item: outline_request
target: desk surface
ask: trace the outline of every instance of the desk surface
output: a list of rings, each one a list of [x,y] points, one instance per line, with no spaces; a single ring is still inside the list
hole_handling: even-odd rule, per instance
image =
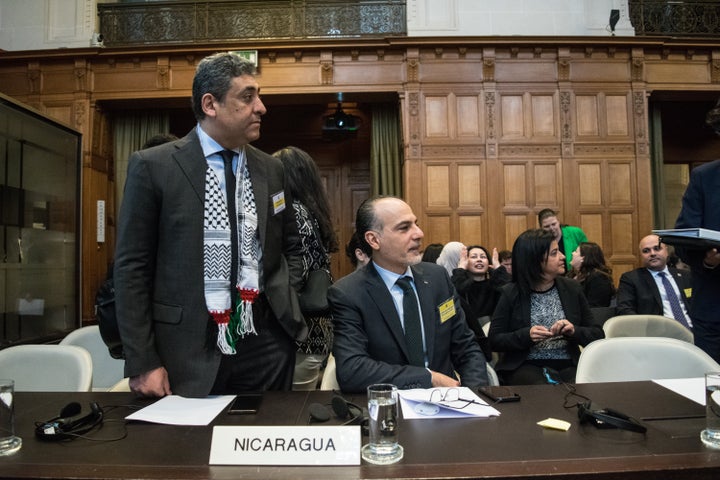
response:
[[[126,405],[143,406],[151,401],[136,399],[131,393],[16,393],[16,431],[23,440],[21,452],[9,457],[0,457],[0,478],[88,478],[191,479],[286,478],[298,479],[403,478],[514,478],[528,476],[535,478],[593,479],[711,479],[720,476],[720,452],[708,449],[702,445],[698,435],[704,426],[704,418],[646,421],[647,435],[612,429],[598,429],[590,425],[578,425],[576,409],[564,409],[565,386],[547,386],[513,387],[523,397],[520,402],[497,405],[503,415],[494,418],[409,420],[400,422],[400,442],[405,448],[405,458],[395,465],[379,466],[364,463],[360,466],[332,467],[208,466],[212,425],[305,425],[309,417],[308,407],[312,402],[329,403],[333,392],[267,392],[259,413],[253,416],[232,416],[221,413],[209,427],[192,427],[134,423],[127,424],[127,437],[121,441],[103,442],[78,439],[68,442],[43,442],[34,437],[34,422],[54,417],[69,401],[79,401],[86,413],[90,400],[98,401],[108,413],[103,427],[90,435],[95,439],[112,438],[123,432],[122,418],[132,411]],[[577,391],[603,406],[614,408],[635,417],[651,417],[705,414],[703,407],[651,382],[578,384]],[[568,433],[543,429],[535,423],[549,417],[562,419],[573,423]],[[364,403],[363,397],[346,396],[346,400]]]

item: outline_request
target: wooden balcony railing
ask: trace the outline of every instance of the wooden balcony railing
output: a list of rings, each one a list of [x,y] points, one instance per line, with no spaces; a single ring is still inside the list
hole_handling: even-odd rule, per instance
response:
[[[716,37],[720,35],[720,1],[713,0],[629,0],[629,16],[637,36]]]
[[[306,0],[208,1],[158,1],[103,4],[98,4],[100,28],[105,46],[125,46],[151,44],[183,44],[225,42],[240,39],[313,39],[401,36],[407,35],[406,0]]]

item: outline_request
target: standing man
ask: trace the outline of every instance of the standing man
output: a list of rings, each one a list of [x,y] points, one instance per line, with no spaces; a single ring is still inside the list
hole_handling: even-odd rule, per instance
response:
[[[125,373],[130,379],[131,389],[139,395],[157,397],[172,394],[198,398],[210,394],[231,394],[247,390],[290,389],[295,361],[295,340],[304,338],[307,331],[293,287],[299,284],[301,270],[300,246],[291,199],[285,187],[282,163],[248,144],[260,136],[261,117],[267,111],[260,98],[253,64],[231,53],[219,53],[203,59],[198,65],[192,87],[192,108],[199,124],[183,139],[131,154],[123,202],[119,217],[115,275],[117,316],[126,359]]]
[[[698,249],[676,246],[676,251],[682,260],[691,267],[694,298],[690,312],[694,327],[693,331],[695,344],[709,354],[716,361],[720,363],[720,267],[720,248]],[[715,160],[692,170],[689,183],[683,197],[682,208],[674,228],[705,228],[720,231],[720,160]],[[715,108],[714,116],[708,115],[708,121],[720,134],[720,108]]]
[[[554,210],[547,208],[540,211],[538,215],[538,220],[540,228],[551,233],[558,244],[560,251],[565,255],[565,267],[566,273],[570,271],[571,266],[572,254],[579,244],[588,240],[584,232],[579,227],[567,225],[562,225],[559,221],[557,214]]]
[[[617,294],[617,315],[641,314],[660,315],[675,319],[688,328],[693,326],[688,315],[692,294],[691,283],[691,276],[667,265],[668,252],[665,244],[661,243],[660,238],[656,235],[648,235],[642,239],[639,245],[642,267],[623,274],[620,279]],[[673,308],[673,303],[679,300],[678,308]],[[668,287],[673,291],[668,293]]]
[[[336,360],[338,381],[342,390],[348,392],[363,392],[368,385],[376,383],[392,383],[401,389],[459,386],[456,371],[465,386],[487,385],[488,381],[485,358],[465,320],[459,299],[445,269],[439,265],[421,262],[421,241],[424,236],[409,205],[396,197],[375,197],[367,200],[359,207],[356,218],[356,228],[361,243],[365,243],[372,251],[370,263],[337,281],[328,292],[334,325],[334,340],[333,353]]]

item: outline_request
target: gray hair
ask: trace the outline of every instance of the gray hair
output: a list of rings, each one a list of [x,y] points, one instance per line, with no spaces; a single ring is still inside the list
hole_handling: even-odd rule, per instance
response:
[[[198,122],[206,117],[202,107],[202,96],[210,92],[220,103],[224,100],[234,78],[244,75],[254,76],[256,72],[255,65],[250,61],[231,52],[220,52],[207,57],[200,61],[197,67],[192,86],[192,110]]]

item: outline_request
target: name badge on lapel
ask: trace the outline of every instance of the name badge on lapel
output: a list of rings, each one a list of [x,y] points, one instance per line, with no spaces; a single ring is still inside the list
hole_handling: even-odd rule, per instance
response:
[[[441,323],[444,323],[451,318],[456,315],[455,305],[452,297],[442,303],[438,307],[438,311],[439,309]]]
[[[284,191],[279,191],[271,196],[272,200],[273,208],[273,214],[276,215],[284,210],[286,206]]]

